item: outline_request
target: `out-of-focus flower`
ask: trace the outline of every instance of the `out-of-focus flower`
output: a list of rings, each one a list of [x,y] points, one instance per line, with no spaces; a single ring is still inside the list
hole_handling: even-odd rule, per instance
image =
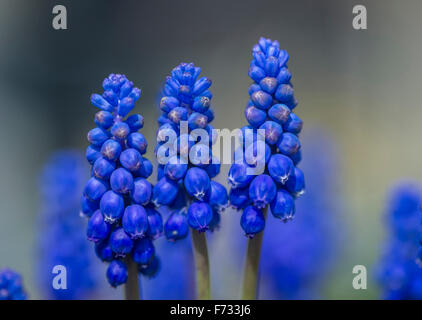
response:
[[[332,138],[316,129],[307,132],[303,139],[306,146],[302,165],[307,174],[307,192],[296,206],[297,217],[291,223],[283,225],[272,223],[267,224],[262,251],[261,266],[262,283],[260,289],[260,297],[270,299],[302,299],[321,298],[321,288],[339,257],[341,238],[345,231],[345,223],[342,222],[344,207],[340,190],[340,173],[338,159]]]
[[[73,150],[61,150],[52,154],[47,161],[40,176],[41,208],[38,220],[38,248],[36,257],[37,261],[37,272],[38,284],[43,295],[49,299],[88,299],[98,296],[104,287],[104,283],[98,276],[98,271],[103,268],[96,258],[92,248],[86,240],[84,233],[86,222],[79,216],[80,206],[80,197],[88,171],[82,155]],[[67,288],[63,290],[53,288],[53,278],[57,275],[52,273],[54,267],[60,265],[66,267],[66,280]]]
[[[422,271],[417,262],[417,255],[420,244],[419,244],[421,229],[420,223],[421,219],[422,187],[417,181],[403,181],[394,186],[389,195],[386,216],[388,235],[384,245],[384,250],[378,265],[377,272],[377,279],[380,285],[383,299],[422,299]]]
[[[23,287],[22,280],[21,276],[13,270],[7,268],[3,268],[5,269],[0,270],[0,300],[27,300],[27,295]]]

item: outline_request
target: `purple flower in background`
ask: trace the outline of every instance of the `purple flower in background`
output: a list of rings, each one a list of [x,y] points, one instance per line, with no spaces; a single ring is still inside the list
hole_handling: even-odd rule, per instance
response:
[[[263,241],[261,268],[262,281],[260,289],[260,297],[266,299],[309,299],[322,298],[321,291],[324,281],[339,259],[341,244],[344,240],[345,226],[342,222],[344,215],[344,205],[340,185],[340,171],[337,154],[331,137],[317,130],[310,130],[303,138],[306,148],[302,165],[307,174],[307,192],[296,206],[297,217],[291,223],[283,225],[268,222]]]
[[[384,249],[377,268],[377,279],[381,288],[382,298],[395,300],[414,299],[422,299],[422,269],[418,264],[417,254],[420,246],[421,222],[422,185],[415,181],[403,181],[395,185],[389,194],[386,212],[386,219],[388,231],[388,235],[384,245]]]
[[[22,279],[20,275],[14,271],[8,268],[0,269],[0,300],[27,300],[27,295],[23,287]]]
[[[87,299],[101,296],[105,282],[98,275],[98,271],[103,268],[96,258],[92,248],[86,240],[84,233],[86,222],[79,216],[80,206],[80,197],[88,172],[88,168],[84,161],[83,155],[73,150],[61,150],[52,154],[45,164],[40,177],[41,203],[40,213],[38,217],[37,247],[37,274],[38,284],[43,296],[49,299]],[[57,275],[52,273],[53,268],[58,265],[66,267],[67,290],[57,290],[52,287],[53,278]]]

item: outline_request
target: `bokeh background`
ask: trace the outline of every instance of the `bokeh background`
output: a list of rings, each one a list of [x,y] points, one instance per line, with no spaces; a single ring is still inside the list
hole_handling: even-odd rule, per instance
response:
[[[84,152],[87,145],[86,134],[93,125],[94,108],[88,103],[91,92],[100,92],[103,78],[112,72],[126,74],[144,93],[134,109],[146,118],[143,132],[153,146],[157,119],[156,95],[165,76],[180,62],[193,62],[202,68],[203,75],[212,79],[213,105],[216,115],[214,126],[218,128],[239,128],[245,124],[243,110],[248,98],[247,90],[250,80],[247,74],[252,47],[262,35],[277,40],[291,55],[289,64],[299,105],[296,111],[304,121],[303,148],[313,147],[314,153],[304,160],[304,166],[312,167],[314,156],[325,154],[328,164],[334,156],[337,162],[324,167],[324,173],[335,176],[336,182],[323,196],[329,204],[333,203],[333,214],[318,213],[319,219],[336,221],[337,233],[343,235],[337,246],[335,260],[322,278],[320,298],[377,299],[379,293],[373,274],[385,233],[383,218],[387,190],[396,180],[408,177],[422,181],[420,137],[422,133],[420,100],[422,65],[421,60],[422,44],[420,40],[422,1],[409,0],[404,4],[395,0],[349,1],[280,1],[225,1],[221,0],[205,1],[46,1],[0,0],[0,105],[2,117],[0,128],[0,267],[8,266],[22,273],[31,298],[41,298],[34,265],[37,258],[34,242],[39,235],[36,226],[39,203],[38,176],[43,165],[53,150],[70,147]],[[229,209],[224,215],[220,233],[213,235],[210,245],[214,274],[231,285],[220,288],[223,280],[216,280],[213,289],[215,298],[237,298],[242,258],[232,260],[226,244],[233,233],[240,233],[239,214]],[[368,12],[368,30],[357,31],[352,28],[352,7],[357,4],[365,4]],[[52,7],[57,4],[65,5],[68,12],[68,30],[55,31],[52,27]],[[353,290],[353,265],[365,265],[368,270],[368,290]],[[320,131],[335,152],[326,154],[325,143],[318,143],[312,130]],[[227,170],[223,170],[218,180],[223,182]],[[289,242],[302,235],[294,233]],[[147,156],[153,160],[152,147]],[[312,184],[318,186],[318,177]]]

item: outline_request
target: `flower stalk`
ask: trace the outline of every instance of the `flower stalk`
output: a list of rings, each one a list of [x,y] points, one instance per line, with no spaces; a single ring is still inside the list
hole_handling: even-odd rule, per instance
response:
[[[257,299],[258,294],[259,278],[259,266],[264,230],[257,234],[252,238],[248,239],[248,244],[246,257],[244,269],[244,274],[242,294],[242,300],[252,300]],[[265,220],[267,216],[268,205],[264,211]]]
[[[211,298],[210,281],[210,270],[208,252],[207,248],[207,244],[205,232],[200,232],[196,230],[192,229],[191,232],[192,238],[195,267],[196,276],[197,296],[198,300],[208,300]]]
[[[125,300],[139,300],[140,298],[139,284],[138,269],[137,265],[129,256],[126,260],[126,262],[128,269],[128,278],[126,283],[124,287],[124,290]]]

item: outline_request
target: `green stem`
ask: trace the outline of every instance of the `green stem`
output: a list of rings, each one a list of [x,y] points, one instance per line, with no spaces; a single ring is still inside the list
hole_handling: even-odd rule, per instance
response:
[[[193,245],[193,249],[195,264],[196,274],[197,296],[199,300],[208,300],[211,298],[210,281],[210,270],[208,254],[206,237],[204,232],[201,233],[196,230],[191,229],[192,241]]]
[[[248,244],[246,257],[244,269],[244,274],[242,296],[242,300],[252,300],[257,299],[258,289],[259,273],[259,266],[261,251],[262,243],[264,232],[264,230],[254,236],[254,238],[248,240]],[[264,210],[264,216],[266,220],[267,215],[268,205]]]
[[[138,272],[138,268],[136,263],[129,257],[126,257],[126,262],[128,270],[128,278],[124,288],[125,299],[128,300],[139,300],[140,298],[139,287]]]

